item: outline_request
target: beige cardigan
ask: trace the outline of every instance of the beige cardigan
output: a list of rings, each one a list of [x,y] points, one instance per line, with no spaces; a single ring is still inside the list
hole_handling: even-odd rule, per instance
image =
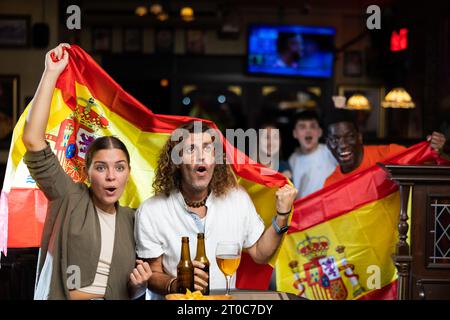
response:
[[[68,286],[74,283],[75,270],[79,270],[80,287],[89,286],[94,281],[101,248],[101,235],[99,219],[96,213],[89,189],[84,183],[75,183],[64,171],[51,149],[48,145],[44,150],[34,152],[28,151],[24,157],[24,161],[34,179],[49,201],[42,237],[37,270],[35,299],[69,299],[69,291]],[[116,204],[117,210],[115,236],[113,254],[106,292],[105,299],[129,299],[127,284],[131,273],[135,265],[134,210]]]

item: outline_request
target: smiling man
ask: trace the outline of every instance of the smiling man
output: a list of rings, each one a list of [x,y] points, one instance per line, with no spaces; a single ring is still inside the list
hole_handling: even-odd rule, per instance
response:
[[[327,140],[327,145],[338,163],[334,171],[325,181],[325,186],[330,185],[342,179],[351,174],[358,172],[399,153],[407,148],[396,144],[364,146],[362,135],[359,131],[351,111],[345,110],[334,110],[327,124],[328,131]],[[446,140],[443,134],[434,131],[427,139],[430,143],[430,146],[438,152],[442,150]]]
[[[287,229],[288,219],[297,190],[287,184],[276,192],[276,210],[271,226],[266,229],[249,196],[244,189],[239,186],[229,164],[225,163],[222,151],[222,144],[212,129],[200,122],[190,122],[174,131],[162,150],[156,171],[153,187],[155,195],[141,204],[136,214],[135,231],[137,255],[150,263],[153,274],[147,283],[154,299],[158,299],[162,295],[178,291],[177,266],[180,259],[181,237],[188,236],[190,240],[190,252],[193,257],[195,253],[197,233],[204,233],[206,252],[210,260],[209,276],[210,290],[226,288],[225,278],[219,269],[215,257],[216,243],[223,241],[238,242],[242,248],[247,248],[249,254],[255,262],[264,264],[268,262],[280,244],[283,234]],[[197,261],[193,261],[195,290],[201,290],[207,285],[208,275],[203,271],[204,265]],[[235,281],[233,276],[231,288]]]

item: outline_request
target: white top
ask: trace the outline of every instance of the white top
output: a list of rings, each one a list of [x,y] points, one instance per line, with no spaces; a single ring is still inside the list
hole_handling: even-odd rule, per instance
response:
[[[112,214],[106,212],[96,207],[96,210],[99,218],[101,233],[101,248],[99,260],[95,277],[93,283],[89,286],[78,289],[80,291],[93,294],[105,294],[110,271],[110,267],[112,259],[115,235],[115,231],[116,213]]]
[[[151,197],[141,204],[136,212],[135,233],[137,256],[141,258],[156,258],[163,255],[163,266],[164,272],[176,278],[176,271],[181,252],[181,237],[185,236],[189,237],[191,260],[196,256],[197,233],[201,232],[199,224],[195,222],[192,215],[197,216],[189,211],[180,192],[176,190],[167,197],[163,195]],[[210,263],[210,289],[221,289],[226,287],[225,277],[218,267],[215,257],[216,244],[220,241],[238,241],[242,248],[248,248],[254,245],[264,231],[264,224],[257,212],[248,194],[241,188],[231,190],[224,196],[216,197],[211,193],[206,202],[207,212],[204,222],[205,244],[206,253]],[[235,288],[235,274],[231,281],[231,288]],[[159,298],[154,293],[151,298]]]
[[[319,144],[318,148],[314,152],[307,154],[303,154],[299,150],[293,153],[289,158],[289,162],[292,172],[292,180],[295,186],[299,191],[296,198],[302,198],[322,188],[326,179],[335,169],[337,165],[337,162],[325,144]]]

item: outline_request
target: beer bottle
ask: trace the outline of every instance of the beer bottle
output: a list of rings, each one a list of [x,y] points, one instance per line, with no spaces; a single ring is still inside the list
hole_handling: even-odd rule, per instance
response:
[[[198,233],[197,236],[197,251],[196,255],[195,260],[200,262],[206,266],[202,270],[208,274],[208,281],[207,279],[208,284],[206,288],[205,288],[201,291],[203,295],[208,295],[209,293],[209,271],[210,263],[207,257],[205,247],[204,233]]]
[[[191,292],[194,291],[194,268],[190,256],[189,237],[182,237],[182,241],[181,256],[180,260],[177,266],[177,284],[178,282],[177,288],[179,293],[185,294],[188,288]]]

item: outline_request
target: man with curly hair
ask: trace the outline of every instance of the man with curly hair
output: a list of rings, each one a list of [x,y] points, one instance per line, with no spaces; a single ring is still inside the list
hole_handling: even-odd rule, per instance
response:
[[[190,122],[174,131],[162,150],[156,171],[153,187],[155,195],[141,204],[136,213],[135,233],[137,255],[150,263],[153,274],[147,283],[154,299],[158,299],[160,295],[178,291],[178,282],[176,278],[176,271],[180,256],[180,238],[187,235],[191,240],[191,252],[195,252],[195,248],[197,233],[205,233],[206,252],[210,261],[209,277],[210,289],[225,289],[225,279],[213,257],[217,243],[221,241],[235,241],[245,248],[256,263],[267,263],[281,243],[282,235],[286,228],[297,190],[287,184],[276,192],[276,212],[271,226],[266,229],[249,196],[243,188],[239,186],[231,168],[226,162],[218,136],[213,129],[201,122]],[[204,265],[197,261],[193,261],[195,290],[201,290],[207,286],[208,276],[203,270]],[[233,278],[231,287],[234,287],[235,279]]]

